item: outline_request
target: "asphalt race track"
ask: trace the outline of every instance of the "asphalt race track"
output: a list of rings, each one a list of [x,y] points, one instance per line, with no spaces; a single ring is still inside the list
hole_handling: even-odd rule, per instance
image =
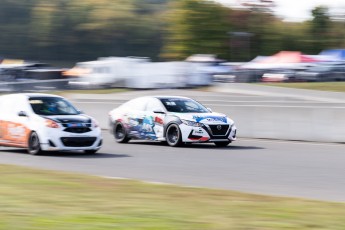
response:
[[[111,177],[119,177],[130,178],[154,182],[170,183],[189,186],[205,187],[236,190],[255,193],[311,198],[335,201],[345,201],[344,165],[345,159],[345,147],[341,144],[325,144],[247,139],[241,139],[226,148],[218,148],[211,144],[198,144],[177,148],[168,147],[163,144],[154,142],[131,141],[127,144],[117,144],[109,133],[104,132],[104,146],[97,155],[86,155],[82,153],[50,153],[43,156],[35,156],[27,155],[25,150],[0,148],[0,163],[20,165],[48,169],[74,172]]]
[[[26,150],[0,147],[0,164],[12,164],[52,170],[66,171],[118,178],[129,178],[153,182],[168,183],[190,186],[226,189],[263,194],[286,196],[345,202],[344,164],[345,160],[345,145],[341,144],[250,139],[240,138],[227,147],[218,148],[211,144],[197,144],[176,148],[169,147],[161,143],[153,142],[131,141],[127,144],[117,144],[105,129],[103,133],[104,144],[98,154],[88,155],[79,152],[65,153],[49,153],[42,156],[33,156],[26,154]],[[106,101],[102,100],[72,99],[83,111],[92,113],[98,119],[107,119],[106,111],[118,104],[127,97],[134,97],[130,93],[122,98],[110,99]],[[251,97],[251,102],[242,102],[246,103],[281,103],[285,101],[290,104],[302,102],[285,99],[261,98]],[[234,103],[240,96],[242,101],[245,96],[233,95],[223,99],[214,94],[213,101],[209,106],[230,103]],[[203,93],[197,92],[190,92],[199,97],[199,101],[210,100],[210,96],[201,99]],[[148,90],[143,93],[148,94]]]

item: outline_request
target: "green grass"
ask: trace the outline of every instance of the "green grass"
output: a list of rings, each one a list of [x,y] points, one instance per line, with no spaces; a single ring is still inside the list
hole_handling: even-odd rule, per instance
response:
[[[272,86],[285,87],[291,88],[306,89],[315,90],[330,91],[341,92],[345,92],[345,82],[308,82],[304,82],[302,83],[259,83],[262,85]]]
[[[36,230],[44,229],[69,230],[129,229],[127,230],[140,229],[154,230],[215,229],[265,230],[276,229],[328,229],[345,229],[345,204],[298,199],[263,196],[227,191],[181,187],[166,185],[157,185],[128,180],[119,180],[72,174],[30,169],[16,166],[0,165],[0,230],[7,230],[12,229],[19,230],[23,229]]]

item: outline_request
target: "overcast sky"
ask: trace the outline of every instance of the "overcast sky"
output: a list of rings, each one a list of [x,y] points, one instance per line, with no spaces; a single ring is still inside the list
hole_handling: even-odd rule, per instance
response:
[[[287,21],[302,21],[307,20],[311,18],[311,10],[315,7],[321,5],[329,6],[330,12],[337,11],[341,8],[345,12],[345,0],[275,0],[276,6],[275,10],[275,14],[280,17]],[[240,1],[237,0],[215,0],[217,1],[231,6]]]

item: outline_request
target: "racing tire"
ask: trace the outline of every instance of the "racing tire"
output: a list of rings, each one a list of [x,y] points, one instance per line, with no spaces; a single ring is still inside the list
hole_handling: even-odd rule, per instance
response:
[[[182,144],[182,137],[180,129],[177,124],[172,124],[170,125],[169,125],[166,131],[166,140],[169,146],[176,147],[181,146]]]
[[[43,151],[41,150],[40,141],[37,133],[33,131],[30,135],[28,141],[28,146],[27,150],[29,154],[34,155],[38,155],[42,153]]]
[[[84,150],[84,153],[89,154],[94,154],[99,150]]]
[[[127,136],[127,132],[124,126],[121,122],[116,122],[113,129],[113,134],[116,142],[121,143],[126,143],[131,139]]]
[[[218,142],[214,142],[214,144],[218,147],[224,147],[228,146],[231,142],[232,141],[222,141]]]

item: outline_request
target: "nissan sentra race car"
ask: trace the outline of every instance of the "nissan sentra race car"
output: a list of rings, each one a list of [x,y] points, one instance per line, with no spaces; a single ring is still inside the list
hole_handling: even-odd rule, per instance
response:
[[[233,120],[223,114],[213,112],[198,102],[190,98],[175,96],[146,96],[133,99],[110,111],[109,114],[109,122],[110,130],[117,142],[121,143],[125,143],[132,139],[145,139],[150,140],[165,141],[171,146],[179,146],[185,143],[195,143],[212,142],[217,146],[226,146],[236,139],[236,127]]]
[[[94,153],[101,148],[102,142],[101,130],[97,121],[93,118],[81,112],[72,105],[69,101],[62,97],[56,95],[32,93],[21,93],[19,94],[12,94],[0,96],[0,146],[21,147],[27,149],[30,154],[39,154],[45,151],[55,151],[78,150],[82,150],[87,153]]]

